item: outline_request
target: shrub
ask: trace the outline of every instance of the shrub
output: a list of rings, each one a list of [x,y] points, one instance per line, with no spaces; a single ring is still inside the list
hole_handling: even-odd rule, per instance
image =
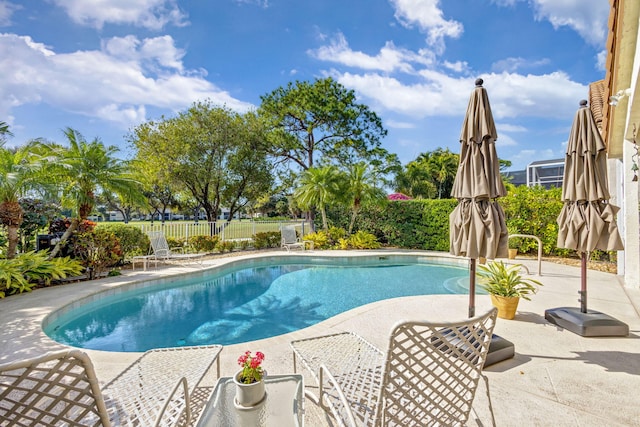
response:
[[[253,237],[254,243],[254,247],[257,249],[271,248],[275,247],[279,247],[281,243],[281,233],[278,231],[271,231],[269,232],[264,232],[256,233]]]
[[[24,292],[29,292],[34,287],[40,284],[48,285],[53,280],[57,280],[65,278],[72,275],[77,275],[81,273],[83,269],[82,265],[78,261],[65,257],[55,258],[49,261],[47,252],[43,251],[41,252],[30,252],[19,255],[14,259],[0,259],[0,298],[4,298],[7,295],[11,295]]]
[[[219,241],[216,246],[217,250],[222,253],[227,252],[231,252],[235,247],[235,243],[232,241]]]
[[[130,258],[137,255],[143,255],[149,253],[150,242],[148,237],[140,228],[126,224],[116,223],[104,223],[97,226],[97,230],[105,230],[114,234],[119,240],[123,258]]]
[[[197,252],[213,252],[219,242],[219,236],[216,235],[212,236],[199,235],[190,237],[188,241],[190,246]]]
[[[360,230],[348,238],[348,243],[350,248],[357,249],[377,249],[381,246],[374,235],[370,233]]]
[[[328,234],[324,231],[321,230],[316,232],[305,235],[304,240],[310,241],[314,241],[314,249],[329,249],[331,246]]]
[[[99,277],[103,271],[118,264],[123,259],[123,255],[118,237],[113,233],[105,229],[97,229],[89,232],[81,233],[75,236],[74,249],[74,254],[88,270],[89,278]]]
[[[252,240],[243,239],[243,240],[238,241],[236,247],[240,249],[241,250],[247,250],[252,244]]]
[[[553,254],[564,256],[573,251],[557,248],[557,239],[558,231],[557,218],[562,208],[561,195],[561,188],[546,189],[540,186],[533,187],[519,186],[510,188],[508,196],[498,199],[504,210],[507,227],[510,233],[533,235],[541,239],[544,254]],[[518,242],[510,242],[510,247],[518,249],[518,253],[537,253],[537,243],[534,239],[518,238]]]

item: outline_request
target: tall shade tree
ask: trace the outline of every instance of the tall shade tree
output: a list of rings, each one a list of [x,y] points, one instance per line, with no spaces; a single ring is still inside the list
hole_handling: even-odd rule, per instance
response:
[[[0,224],[6,227],[8,245],[6,257],[10,260],[16,256],[16,250],[19,240],[18,230],[23,221],[23,210],[19,202],[19,198],[26,195],[28,191],[38,185],[37,172],[40,166],[40,158],[32,152],[32,144],[13,149],[3,147],[5,143],[0,143]]]
[[[346,188],[345,195],[350,206],[351,212],[351,218],[348,230],[348,233],[351,234],[358,214],[363,204],[369,202],[375,202],[385,199],[385,194],[383,190],[377,187],[378,178],[376,173],[363,162],[359,162],[350,166],[347,173]]]
[[[297,81],[261,97],[261,103],[258,112],[269,128],[268,145],[269,153],[286,166],[294,164],[301,170],[306,170],[315,166],[320,157],[327,163],[348,164],[364,159],[370,161],[385,159],[389,154],[381,146],[381,140],[387,133],[380,118],[365,105],[357,103],[355,93],[331,78],[324,78],[313,82]]]
[[[132,193],[138,193],[142,191],[140,184],[132,176],[127,162],[116,157],[118,150],[116,146],[106,146],[97,138],[89,142],[77,131],[71,128],[66,128],[64,134],[68,143],[68,147],[53,143],[43,142],[41,147],[51,160],[47,166],[47,170],[53,180],[59,187],[61,195],[62,206],[75,210],[70,225],[50,254],[50,258],[55,257],[61,249],[62,245],[78,227],[81,221],[86,220],[94,208],[96,200],[96,194],[100,191],[112,192],[130,197],[140,198],[140,195],[132,196]]]
[[[136,148],[139,161],[146,165],[144,169],[150,176],[148,180],[153,183],[156,179],[159,184],[185,188],[205,211],[209,221],[215,221],[223,206],[230,209],[229,220],[250,201],[256,199],[270,188],[273,180],[265,151],[264,127],[254,113],[238,114],[227,108],[212,105],[208,102],[196,102],[186,111],[173,118],[167,118],[157,122],[151,121],[136,127],[129,138]]]
[[[300,177],[300,184],[294,192],[294,198],[298,205],[304,209],[309,209],[316,208],[320,210],[322,217],[323,229],[328,231],[328,225],[326,211],[326,206],[333,201],[340,198],[342,187],[341,185],[343,176],[335,166],[330,165],[318,168],[311,168],[302,173]]]

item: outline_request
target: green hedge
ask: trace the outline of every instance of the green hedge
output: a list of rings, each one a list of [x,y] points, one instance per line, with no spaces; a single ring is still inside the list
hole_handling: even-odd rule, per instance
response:
[[[457,204],[456,199],[429,199],[427,200],[385,201],[380,205],[363,207],[356,221],[354,232],[360,230],[372,233],[384,245],[403,248],[442,251],[449,251],[449,216]],[[530,234],[540,238],[543,245],[543,254],[564,256],[572,255],[574,251],[556,248],[558,228],[556,221],[562,207],[561,199],[561,189],[555,188],[548,190],[541,187],[510,186],[508,196],[498,199],[505,212],[505,218],[510,234]],[[332,226],[347,227],[350,215],[347,209],[334,207],[327,210]],[[509,245],[518,249],[520,253],[537,254],[537,242],[533,239],[522,239],[512,238]],[[611,253],[602,255],[595,253],[591,257],[604,258],[611,257]]]

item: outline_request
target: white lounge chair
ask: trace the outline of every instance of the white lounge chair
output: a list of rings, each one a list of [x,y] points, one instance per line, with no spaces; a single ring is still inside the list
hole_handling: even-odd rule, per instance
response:
[[[159,261],[182,261],[182,262],[199,260],[205,255],[197,253],[196,254],[184,253],[184,247],[170,247],[166,238],[162,231],[151,231],[147,233],[150,240],[152,254],[150,256],[152,260]]]
[[[313,241],[303,241],[298,237],[294,226],[283,226],[281,229],[281,237],[282,235],[281,243],[281,247],[285,248],[289,251],[293,248],[300,248],[305,251],[306,245],[309,244],[312,251],[313,249]]]
[[[67,350],[49,353],[32,359],[0,365],[0,425],[21,426],[163,426],[190,423],[192,419],[191,398],[196,395],[202,379],[216,360],[218,379],[220,372],[218,356],[222,349],[221,345],[150,350],[141,357],[101,390],[91,361],[87,354],[79,350]]]
[[[315,379],[319,388],[319,396],[307,390],[306,395],[332,414],[339,426],[406,426],[465,425],[472,410],[472,405],[480,378],[484,378],[493,425],[495,425],[489,392],[488,379],[481,372],[486,358],[496,318],[496,308],[485,314],[459,322],[403,322],[396,325],[391,332],[388,350],[385,354],[358,335],[351,333],[340,333],[322,337],[298,340],[291,343],[294,353],[294,372],[299,360]]]

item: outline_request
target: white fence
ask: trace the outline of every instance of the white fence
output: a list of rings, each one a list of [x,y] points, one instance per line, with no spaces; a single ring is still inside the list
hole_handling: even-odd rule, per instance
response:
[[[144,234],[150,231],[163,231],[166,237],[177,238],[188,238],[194,236],[205,235],[209,236],[218,235],[221,240],[243,240],[252,238],[256,233],[274,231],[280,231],[282,226],[289,225],[295,226],[300,235],[306,235],[312,231],[308,221],[268,221],[236,220],[229,222],[222,220],[215,222],[166,222],[154,221],[153,223],[133,224],[131,225],[139,226]]]

